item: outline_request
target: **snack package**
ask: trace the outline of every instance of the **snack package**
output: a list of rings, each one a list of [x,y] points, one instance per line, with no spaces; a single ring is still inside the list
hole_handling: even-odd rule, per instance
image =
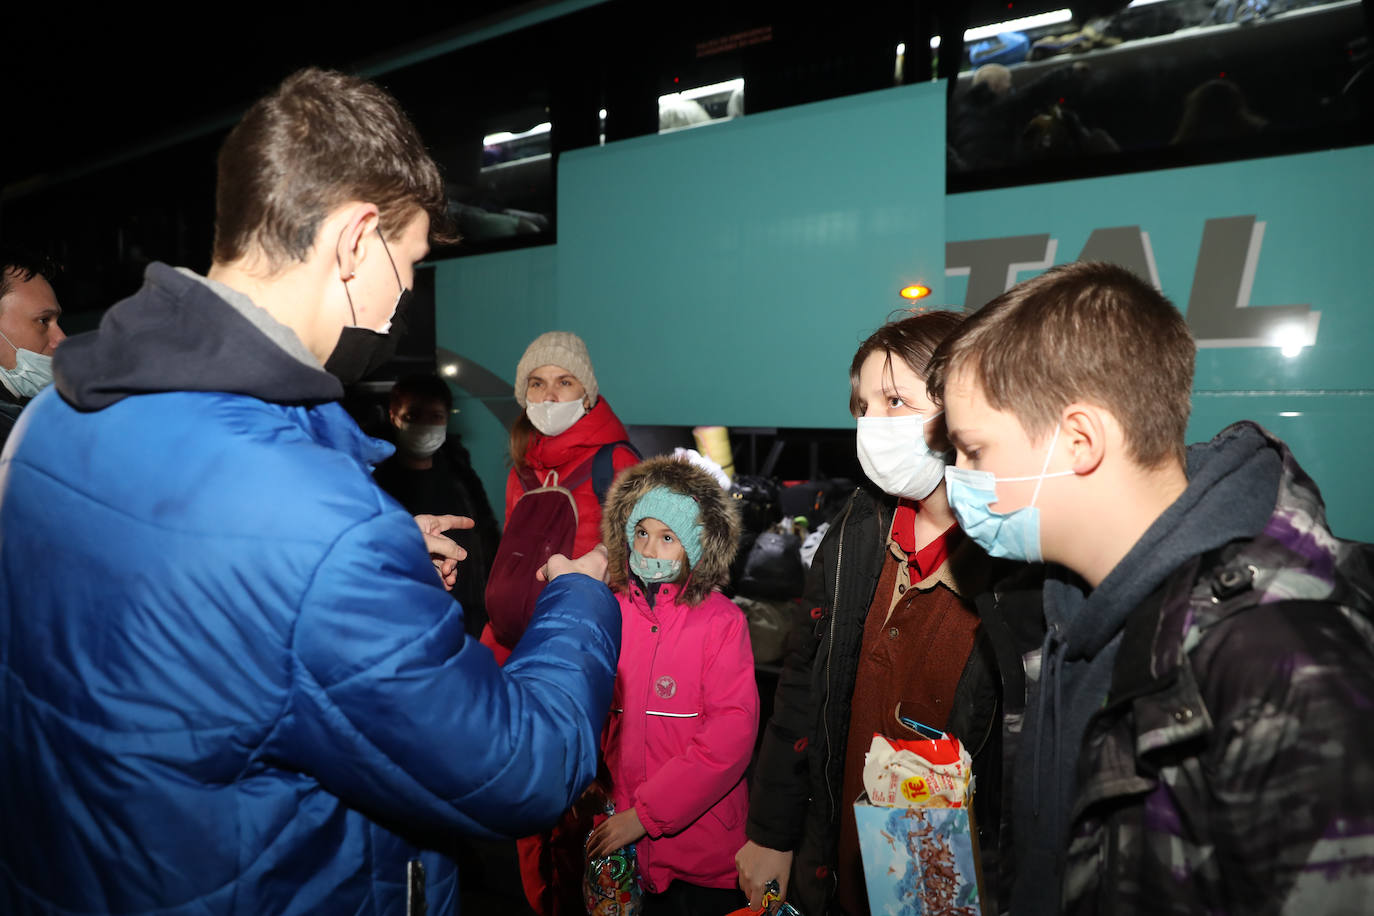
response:
[[[584,881],[584,900],[588,916],[634,916],[642,912],[642,893],[636,872],[636,860],[635,847],[630,845],[602,858],[589,860]]]
[[[865,759],[863,781],[870,803],[876,806],[958,808],[966,806],[971,774],[971,759],[957,738],[908,740],[890,739],[875,733]]]
[[[642,889],[638,873],[635,844],[631,844],[599,859],[588,857],[583,878],[583,897],[587,916],[637,916],[642,913]],[[614,814],[614,805],[605,800],[605,815]]]

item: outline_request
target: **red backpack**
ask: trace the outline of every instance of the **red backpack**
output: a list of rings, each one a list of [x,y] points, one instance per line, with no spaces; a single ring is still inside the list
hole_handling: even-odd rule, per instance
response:
[[[542,482],[528,466],[515,469],[523,491],[513,508],[497,550],[486,584],[485,601],[492,634],[501,645],[509,649],[516,645],[528,625],[537,598],[546,583],[537,579],[536,574],[554,554],[571,555],[579,520],[576,502],[572,492],[590,478],[599,504],[603,502],[614,476],[613,453],[617,447],[626,447],[639,454],[627,441],[602,445],[596,453],[562,479],[552,470]]]

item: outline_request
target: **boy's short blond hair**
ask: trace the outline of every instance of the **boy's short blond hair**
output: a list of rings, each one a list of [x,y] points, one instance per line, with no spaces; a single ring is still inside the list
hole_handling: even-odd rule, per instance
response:
[[[968,370],[990,406],[1015,415],[1028,435],[1038,439],[1055,428],[1064,407],[1079,400],[1107,408],[1121,425],[1129,455],[1143,467],[1154,468],[1172,459],[1183,463],[1196,347],[1182,315],[1164,295],[1127,269],[1103,262],[1077,262],[1053,268],[1006,291],[964,322],[935,351],[927,378],[931,398],[942,404],[945,386],[955,373]]]

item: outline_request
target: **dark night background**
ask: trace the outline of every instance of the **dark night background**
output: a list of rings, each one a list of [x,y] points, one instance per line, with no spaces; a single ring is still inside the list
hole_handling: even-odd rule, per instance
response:
[[[325,10],[314,16],[232,6],[221,16],[215,7],[183,7],[181,12],[133,14],[110,8],[78,12],[41,4],[5,12],[0,77],[6,113],[0,143],[0,185],[7,186],[41,175],[60,174],[173,134],[206,119],[229,122],[250,103],[298,67],[313,65],[350,70],[383,55],[550,5],[547,1],[467,0],[453,5],[433,5],[422,11],[397,12],[390,3]]]

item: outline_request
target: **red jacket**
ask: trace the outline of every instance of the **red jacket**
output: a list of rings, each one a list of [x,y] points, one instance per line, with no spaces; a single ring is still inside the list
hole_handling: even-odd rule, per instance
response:
[[[709,887],[734,887],[737,881],[734,854],[745,842],[744,824],[748,805],[745,775],[758,727],[758,696],[747,622],[739,607],[716,591],[695,607],[677,602],[680,586],[662,585],[651,610],[637,580],[633,580],[618,597],[622,612],[622,646],[605,749],[616,811],[635,809],[647,833],[636,845],[640,869],[649,891],[662,893],[674,878]]]
[[[604,398],[600,397],[591,410],[569,429],[558,436],[549,437],[534,431],[526,453],[526,464],[541,481],[552,471],[556,470],[562,479],[575,470],[584,462],[590,460],[602,445],[627,440],[629,435]],[[590,478],[573,491],[579,519],[573,550],[574,557],[583,555],[598,544],[601,509]],[[505,517],[507,523],[515,504],[524,491],[513,468],[508,476],[506,488]],[[627,447],[613,450],[612,464],[616,474],[638,462],[638,457]]]

